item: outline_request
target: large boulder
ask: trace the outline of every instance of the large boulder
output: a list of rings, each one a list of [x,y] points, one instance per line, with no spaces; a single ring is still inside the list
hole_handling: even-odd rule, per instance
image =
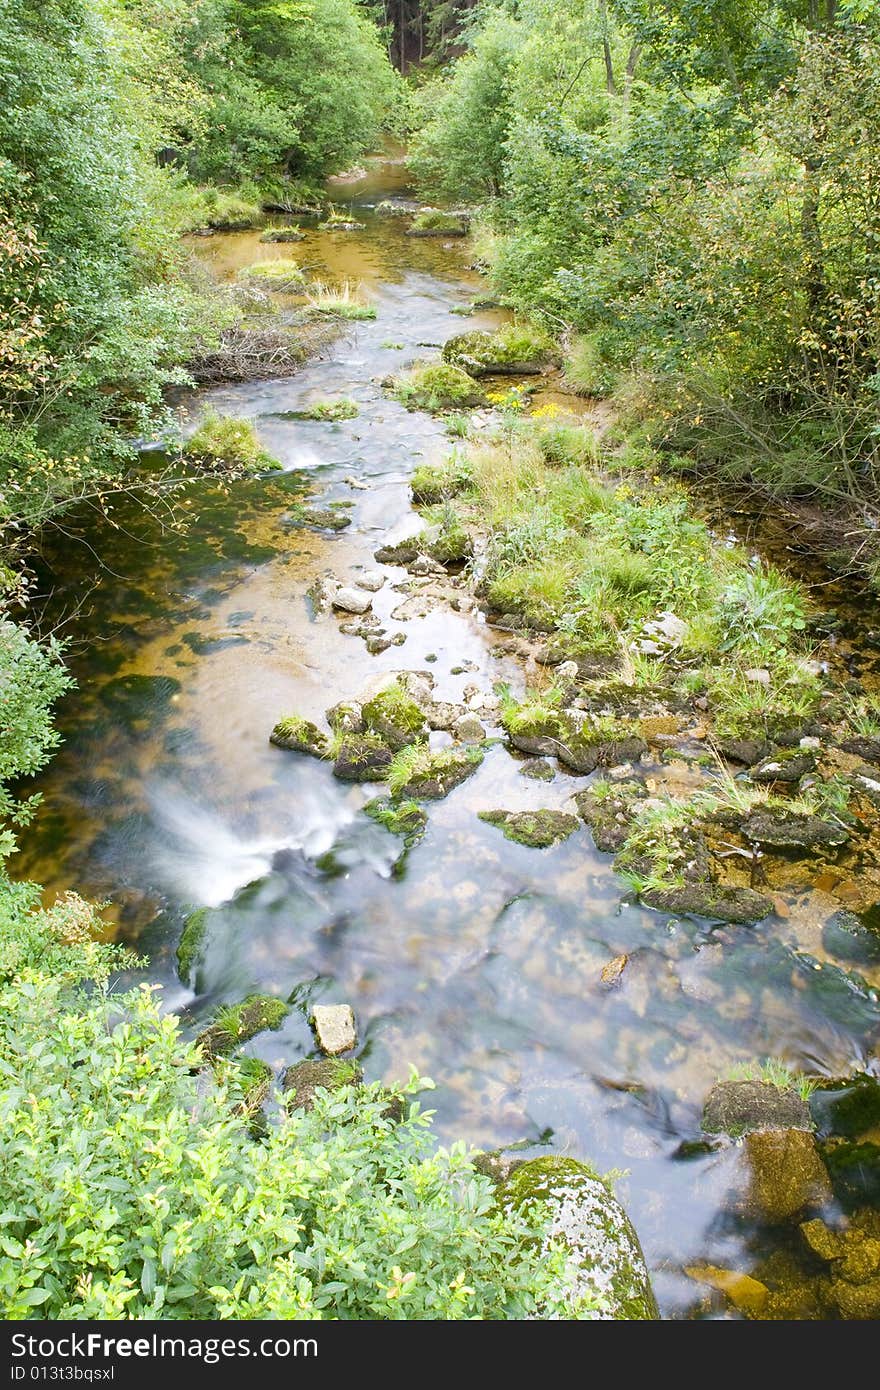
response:
[[[606,1308],[596,1316],[608,1319],[631,1320],[657,1319],[659,1315],[639,1239],[628,1216],[606,1182],[587,1165],[566,1157],[548,1156],[526,1162],[515,1169],[500,1190],[501,1202],[508,1208],[519,1209],[537,1202],[548,1209],[549,1218],[548,1238],[563,1241],[571,1253],[567,1266],[567,1299],[574,1312],[582,1298],[600,1299]]]

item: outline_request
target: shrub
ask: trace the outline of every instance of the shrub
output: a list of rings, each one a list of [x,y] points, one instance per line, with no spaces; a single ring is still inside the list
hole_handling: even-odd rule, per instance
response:
[[[412,1083],[406,1090],[403,1120],[381,1087],[316,1093],[312,1110],[294,1109],[271,1125],[261,1143],[252,1140],[246,1096],[249,1078],[220,1062],[217,1081],[198,1073],[200,1053],[180,1040],[175,1018],[161,1015],[151,990],[89,998],[75,1013],[64,1008],[57,984],[34,975],[0,991],[0,1064],[9,1076],[0,1104],[6,1139],[0,1184],[5,1219],[0,1274],[0,1305],[5,1318],[347,1318],[511,1318],[564,1315],[559,1295],[562,1255],[541,1253],[541,1219],[502,1212],[494,1204],[492,1184],[475,1172],[461,1147],[434,1152]]]
[[[210,408],[197,429],[187,441],[183,451],[186,457],[211,470],[242,470],[251,472],[281,468],[280,463],[261,446],[253,423],[246,419],[221,415]]]

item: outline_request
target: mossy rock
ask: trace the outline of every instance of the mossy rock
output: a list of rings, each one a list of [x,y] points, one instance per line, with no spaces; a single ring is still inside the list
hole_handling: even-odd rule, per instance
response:
[[[354,701],[342,701],[331,707],[324,713],[330,728],[336,733],[363,733],[365,728],[361,703]]]
[[[243,268],[238,272],[239,278],[265,289],[285,293],[297,293],[305,283],[305,272],[299,264],[292,260],[277,259],[259,262]]]
[[[305,233],[294,227],[269,227],[264,230],[259,240],[264,243],[294,243],[306,240]]]
[[[535,375],[545,370],[554,361],[554,346],[552,341],[542,330],[511,324],[494,334],[478,331],[456,335],[443,346],[442,355],[444,360],[465,370],[475,377],[487,375]]]
[[[280,1028],[290,1009],[284,1001],[273,996],[253,994],[236,1004],[222,1007],[211,1024],[195,1039],[209,1058],[226,1055],[261,1032]]]
[[[766,1081],[751,1079],[718,1081],[710,1091],[703,1108],[702,1127],[705,1133],[723,1133],[734,1138],[762,1129],[795,1129],[812,1130],[813,1124],[810,1108],[806,1100],[793,1087],[780,1087]]]
[[[329,749],[329,738],[313,723],[297,716],[289,716],[277,722],[270,735],[270,743],[284,749],[309,754],[316,757],[323,758],[327,756]]]
[[[316,1094],[319,1090],[334,1091],[362,1084],[363,1073],[358,1061],[327,1058],[319,1060],[307,1059],[287,1068],[283,1074],[281,1085],[290,1109],[312,1110]]]
[[[179,979],[186,985],[192,984],[193,972],[207,933],[211,909],[201,908],[190,913],[185,919],[181,936],[176,953]]]
[[[839,747],[844,751],[860,758],[876,766],[880,766],[880,738],[861,735],[852,735],[845,738],[839,743]]]
[[[393,752],[397,752],[411,744],[427,739],[428,731],[423,711],[407,693],[400,684],[395,681],[381,690],[362,706],[362,716],[366,729],[379,736]]]
[[[403,838],[406,850],[410,849],[422,839],[428,822],[427,812],[413,800],[398,802],[386,797],[375,797],[363,807],[365,814],[396,836]]]
[[[486,403],[485,393],[474,378],[460,368],[444,362],[418,364],[392,382],[392,390],[397,399],[410,410],[422,410],[434,413],[480,406]]]
[[[351,733],[344,736],[337,750],[333,768],[334,775],[341,780],[356,782],[384,781],[393,759],[392,751],[384,740],[374,733],[366,732],[362,734]]]
[[[396,789],[395,795],[418,800],[441,799],[475,773],[483,760],[483,753],[481,749],[470,747],[466,749],[443,749],[433,754],[426,751],[426,755],[412,771],[407,781]]]
[[[783,808],[778,809],[758,806],[743,819],[741,828],[744,835],[755,843],[773,848],[807,851],[816,849],[841,847],[849,838],[849,831],[837,821],[826,821],[814,815],[794,812]]]
[[[638,801],[647,796],[647,790],[642,783],[630,780],[613,785],[607,783],[600,794],[594,787],[575,795],[575,803],[581,816],[590,829],[595,846],[600,852],[617,853],[624,845],[633,822]]]
[[[707,880],[663,888],[653,888],[640,894],[640,902],[657,910],[678,914],[688,914],[742,925],[761,921],[774,911],[773,901],[749,887],[730,887]]]
[[[844,1081],[822,1081],[810,1096],[810,1111],[818,1129],[825,1135],[835,1135],[854,1140],[868,1131],[880,1128],[880,1080],[862,1072]]]
[[[500,828],[507,839],[531,848],[547,848],[565,840],[579,828],[578,817],[560,811],[545,809],[539,810],[515,812],[500,810],[479,812],[479,819]]]
[[[815,771],[817,763],[815,753],[811,750],[794,749],[777,749],[753,766],[750,775],[753,781],[761,783],[773,783],[796,784],[804,776]]]
[[[827,1170],[818,1151],[813,1134],[799,1128],[753,1130],[745,1135],[744,1156],[749,1175],[748,1191],[741,1206],[752,1218],[769,1225],[779,1225],[798,1220],[806,1210],[823,1208],[831,1199],[832,1193]]]
[[[418,541],[416,537],[410,537],[395,543],[382,546],[374,552],[374,557],[377,562],[404,566],[414,561],[420,553]]]
[[[299,507],[291,515],[292,520],[315,529],[339,532],[351,525],[353,519],[340,508],[328,507],[324,508],[316,507]]]
[[[605,1316],[617,1320],[656,1320],[659,1315],[639,1239],[628,1216],[606,1182],[586,1165],[569,1158],[550,1156],[535,1159],[518,1166],[500,1190],[501,1205],[516,1210],[537,1203],[547,1210],[550,1219],[549,1238],[562,1241],[569,1249],[567,1301],[575,1310],[581,1299],[599,1296],[609,1307]]]
[[[469,229],[469,219],[466,214],[433,209],[426,209],[416,215],[411,225],[406,232],[407,237],[465,237]]]
[[[860,1142],[830,1141],[822,1146],[822,1154],[829,1174],[834,1195],[846,1212],[854,1212],[866,1207],[880,1208],[880,1145],[867,1141]]]

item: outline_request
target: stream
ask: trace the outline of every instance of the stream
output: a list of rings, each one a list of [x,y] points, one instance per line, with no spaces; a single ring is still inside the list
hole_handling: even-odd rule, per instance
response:
[[[332,190],[336,202],[351,201],[364,231],[319,231],[311,224],[293,253],[318,279],[358,281],[378,312],[375,321],[354,323],[295,376],[200,391],[186,402],[193,423],[204,406],[251,419],[284,471],[239,481],[199,478],[180,502],[193,519],[184,535],[130,503],[119,503],[111,519],[74,517],[69,535],[48,541],[38,574],[46,592],[44,622],[66,640],[77,685],[59,711],[64,744],[36,786],[45,798],[15,865],[19,875],[114,903],[105,913],[110,931],[148,956],[147,976],[194,1029],[219,1005],[255,990],[354,1007],[367,1079],[403,1079],[412,1065],[438,1083],[428,1099],[440,1138],[491,1148],[526,1141],[528,1155],[556,1151],[624,1172],[617,1189],[639,1230],[664,1316],[698,1316],[703,1291],[683,1271],[695,1263],[747,1270],[767,1251],[769,1238],[723,1210],[730,1153],[699,1146],[701,1103],[716,1077],[765,1055],[829,1078],[865,1068],[880,1016],[876,992],[853,990],[833,967],[821,968],[820,919],[792,892],[788,914],[747,929],[665,916],[632,903],[584,825],[564,843],[540,852],[509,841],[476,817],[480,809],[534,807],[537,789],[501,742],[491,747],[476,775],[429,809],[428,832],[395,876],[401,843],[360,811],[377,788],[338,782],[328,764],[269,746],[269,731],[288,712],[321,722],[327,706],[353,697],[388,670],[429,670],[437,699],[462,701],[503,681],[523,690],[524,665],[478,611],[425,604],[397,617],[405,571],[390,566],[372,605],[383,626],[405,639],[376,656],[306,596],[318,578],[355,582],[379,546],[421,529],[407,486],[414,465],[442,457],[451,446],[442,418],[407,411],[380,388],[381,379],[431,352],[463,327],[495,327],[499,311],[476,312],[465,321],[451,311],[480,289],[466,243],[407,237],[400,219],[375,214],[376,202],[405,193],[403,167],[376,160],[364,179]],[[290,248],[259,244],[259,231],[205,237],[196,250],[219,279]],[[305,1009],[292,1009],[280,1031],[259,1035],[244,1050],[280,1068],[314,1052]],[[214,910],[194,994],[177,979],[175,953],[185,915],[203,905]],[[293,525],[290,510],[304,499],[345,505],[352,524],[336,535]],[[285,419],[283,413],[343,395],[357,403],[358,417],[338,423]],[[586,780],[562,771],[540,788],[539,805],[567,810]],[[629,955],[625,989],[601,990],[600,969],[624,951]]]

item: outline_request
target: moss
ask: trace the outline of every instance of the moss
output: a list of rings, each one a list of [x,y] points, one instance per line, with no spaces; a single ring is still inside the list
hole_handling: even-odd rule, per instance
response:
[[[538,1204],[549,1209],[551,1237],[562,1241],[570,1249],[571,1298],[599,1296],[607,1303],[611,1317],[623,1320],[657,1319],[659,1314],[638,1237],[629,1219],[607,1182],[586,1164],[558,1156],[546,1156],[516,1167],[501,1189],[502,1205],[518,1209]]]
[[[240,196],[220,188],[208,188],[201,191],[202,213],[196,220],[197,225],[203,225],[215,231],[231,231],[248,230],[256,225],[262,214],[259,206]]]
[[[505,838],[528,847],[537,848],[547,848],[568,838],[579,826],[578,817],[561,812],[547,809],[539,809],[534,811],[512,812],[502,810],[479,812],[479,819],[502,829]]]
[[[444,502],[447,499],[458,494],[466,487],[468,479],[467,472],[458,460],[453,459],[439,465],[424,464],[417,467],[413,472],[410,483],[413,501],[416,506],[429,506]]]
[[[329,741],[326,735],[313,723],[298,716],[289,716],[279,721],[274,727],[270,736],[270,742],[279,747],[320,757],[326,757],[329,750]]]
[[[368,731],[364,733],[344,733],[336,750],[333,770],[336,777],[342,780],[360,782],[382,781],[386,779],[392,762],[393,754],[387,743],[377,734]]]
[[[261,446],[253,423],[246,419],[221,415],[212,410],[207,410],[199,426],[183,447],[184,456],[213,471],[239,469],[250,472],[281,468],[280,462]]]
[[[305,273],[301,266],[293,259],[280,259],[261,261],[242,268],[238,273],[240,279],[256,284],[262,288],[283,292],[298,292],[305,283]]]
[[[224,1056],[262,1031],[279,1029],[289,1011],[289,1007],[284,1001],[273,996],[255,994],[247,997],[236,1005],[224,1006],[218,1011],[214,1021],[196,1038],[208,1057]]]
[[[391,389],[398,400],[409,409],[436,412],[472,407],[485,404],[485,395],[476,381],[464,371],[448,363],[436,362],[418,364],[409,371],[394,380]]]
[[[523,374],[539,371],[552,360],[554,345],[552,339],[542,330],[525,324],[509,324],[494,334],[478,331],[456,335],[445,344],[442,352],[443,360],[462,368],[474,376],[497,374]]]
[[[209,908],[200,908],[190,913],[185,919],[182,934],[177,949],[177,964],[179,977],[184,984],[189,985],[192,979],[193,969],[202,947],[207,931],[210,914]]]
[[[427,814],[415,800],[395,802],[387,798],[377,797],[368,802],[363,809],[366,815],[389,830],[393,834],[403,838],[407,849],[412,847],[422,839],[428,820]]]
[[[260,241],[266,243],[293,243],[305,240],[305,234],[297,228],[288,226],[269,226],[262,233]]]

